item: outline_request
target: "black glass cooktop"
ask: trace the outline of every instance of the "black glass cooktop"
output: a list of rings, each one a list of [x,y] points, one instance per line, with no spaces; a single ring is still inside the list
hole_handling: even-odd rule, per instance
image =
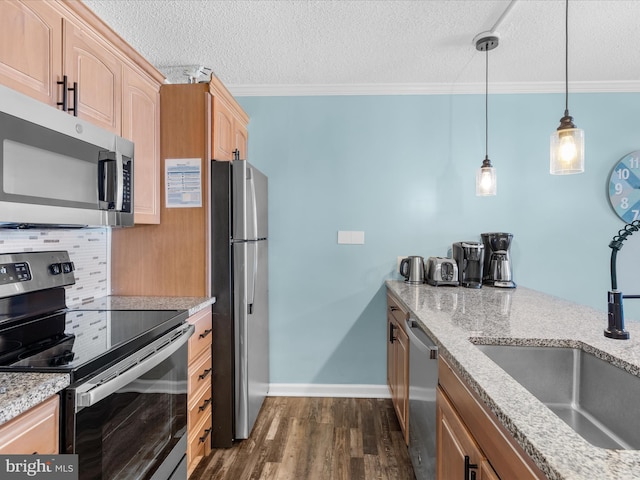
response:
[[[99,371],[114,363],[184,322],[188,316],[188,311],[170,310],[69,310],[43,316],[37,319],[16,321],[9,325],[5,324],[0,328],[0,371],[63,372],[70,373],[72,382]]]

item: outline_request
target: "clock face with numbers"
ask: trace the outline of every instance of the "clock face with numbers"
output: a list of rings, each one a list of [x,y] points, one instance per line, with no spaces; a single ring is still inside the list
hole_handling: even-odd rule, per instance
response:
[[[610,204],[618,216],[626,223],[630,223],[635,220],[640,219],[640,151],[635,151],[626,155],[617,162],[610,176],[608,190]]]

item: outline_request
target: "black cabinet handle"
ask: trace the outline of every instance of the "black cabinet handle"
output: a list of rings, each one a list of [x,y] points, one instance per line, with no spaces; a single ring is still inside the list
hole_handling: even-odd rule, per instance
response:
[[[389,339],[390,343],[393,343],[396,338],[394,334],[396,326],[392,323],[389,323]]]
[[[477,469],[479,465],[470,463],[470,457],[466,455],[465,455],[464,459],[465,465],[464,470],[465,468],[465,474],[464,479],[467,480],[474,480],[476,476],[476,472],[471,472],[471,470],[476,469]]]
[[[211,397],[207,399],[206,399],[201,406],[198,407],[198,411],[201,412],[206,409],[208,405],[212,402],[212,398]]]
[[[399,307],[392,305],[390,306],[389,307],[390,311],[393,312],[399,310]]]
[[[61,106],[63,111],[67,111],[67,94],[68,86],[67,88],[68,77],[64,74],[63,77],[62,81],[57,81],[57,85],[62,85],[62,101],[60,102],[56,102],[57,106]]]
[[[205,378],[209,375],[211,374],[212,369],[210,368],[205,370],[204,370],[202,374],[200,374],[198,378],[201,380]]]
[[[212,329],[208,329],[199,335],[200,340],[201,339],[204,338],[209,335],[212,331]]]
[[[68,89],[68,90],[73,92],[73,108],[70,107],[66,110],[69,112],[73,112],[73,115],[76,116],[78,115],[78,86],[77,82],[73,82],[73,87],[69,88]]]
[[[207,438],[210,434],[212,430],[212,428],[209,428],[204,431],[204,435],[201,437],[199,437],[199,443],[203,443]]]

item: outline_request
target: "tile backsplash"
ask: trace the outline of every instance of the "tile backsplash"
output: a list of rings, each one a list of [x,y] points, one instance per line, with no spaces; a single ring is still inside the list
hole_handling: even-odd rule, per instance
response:
[[[71,261],[75,264],[75,284],[66,288],[66,301],[68,306],[80,303],[108,295],[109,263],[109,230],[105,228],[84,228],[80,229],[34,229],[18,230],[4,229],[0,230],[0,253],[6,253],[38,251],[68,250]]]

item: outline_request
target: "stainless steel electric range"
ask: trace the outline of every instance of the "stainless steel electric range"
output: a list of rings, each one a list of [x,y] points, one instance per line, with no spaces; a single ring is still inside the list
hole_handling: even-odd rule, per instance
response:
[[[78,454],[80,479],[146,479],[161,480],[186,478],[187,415],[187,343],[194,330],[187,322],[188,311],[166,310],[151,311],[70,309],[66,307],[64,287],[75,283],[74,266],[65,250],[8,254],[0,254],[0,371],[62,372],[70,375],[71,385],[61,393],[61,453]]]

